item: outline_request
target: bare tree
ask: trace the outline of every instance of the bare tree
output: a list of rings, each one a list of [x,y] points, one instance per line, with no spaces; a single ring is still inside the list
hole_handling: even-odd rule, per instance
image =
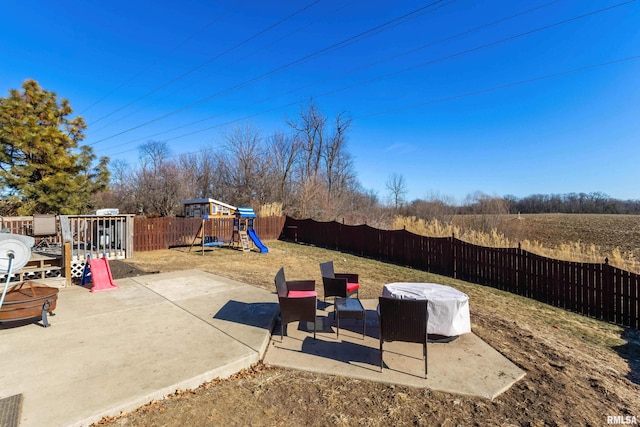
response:
[[[326,189],[322,181],[318,178],[311,177],[299,182],[294,193],[294,200],[291,207],[292,215],[302,218],[326,219],[326,214],[327,206],[325,194],[326,194]]]
[[[353,173],[351,158],[345,148],[346,144],[347,133],[351,125],[351,118],[342,113],[335,117],[335,127],[333,135],[329,138],[323,149],[324,168],[326,175],[328,198],[330,199],[337,196],[342,192],[348,189]]]
[[[182,206],[180,201],[187,196],[184,176],[180,168],[176,162],[170,161],[162,163],[158,171],[158,174],[152,177],[153,182],[152,186],[153,190],[152,196],[149,200],[152,208],[152,212],[161,216],[172,216],[181,211]]]
[[[136,192],[137,194],[137,183],[135,180],[135,176],[130,165],[124,160],[117,159],[111,163],[110,168],[111,172],[110,197],[111,202],[108,206],[118,208],[123,213],[137,213]]]
[[[151,140],[139,146],[140,160],[143,167],[150,168],[153,173],[157,172],[162,164],[170,155],[170,150],[167,143],[164,141],[159,141]]]
[[[180,200],[188,197],[187,177],[176,161],[170,160],[170,151],[166,143],[161,141],[150,141],[140,146],[140,168],[131,175],[131,181],[135,183],[134,197],[136,206],[136,213],[151,216],[170,216],[180,212],[181,208]]]
[[[288,209],[292,192],[294,168],[299,158],[300,150],[299,139],[285,136],[283,133],[275,133],[269,140],[267,151],[272,159],[271,166],[273,170],[272,176],[273,180],[273,185],[276,190],[273,194],[273,199],[282,202],[284,210]]]
[[[184,174],[184,178],[190,191],[190,197],[195,198],[206,198],[211,197],[220,198],[219,172],[218,168],[219,164],[218,154],[211,145],[196,153],[184,154],[179,157],[179,165]]]
[[[224,172],[228,176],[230,188],[232,187],[234,203],[239,204],[249,204],[251,201],[259,198],[258,190],[261,186],[258,181],[261,177],[264,165],[262,157],[263,153],[260,141],[260,134],[257,128],[247,124],[240,127],[236,127],[232,129],[224,135],[225,142],[224,145],[227,166]]]
[[[129,208],[138,213],[149,215],[170,215],[178,211],[180,198],[212,197],[236,205],[250,205],[257,209],[262,205],[278,204],[286,214],[323,220],[339,219],[358,209],[355,201],[372,201],[372,197],[361,197],[361,191],[352,163],[352,158],[346,147],[352,119],[343,112],[330,120],[311,102],[301,109],[298,118],[287,123],[295,132],[290,136],[277,132],[267,140],[263,140],[258,129],[249,124],[229,129],[223,136],[221,141],[193,154],[183,155],[172,161],[166,142],[150,141],[140,146],[140,165],[129,174],[128,181],[134,183],[133,190],[121,192],[123,205],[125,196],[131,196]]]
[[[303,179],[317,175],[320,168],[320,162],[323,151],[324,141],[324,130],[326,122],[326,118],[311,100],[306,107],[302,107],[296,119],[287,120],[287,124],[296,131],[296,145],[300,145],[304,153],[304,160],[302,164]]]
[[[404,197],[408,191],[406,183],[403,175],[394,172],[394,173],[390,175],[385,184],[386,189],[389,191],[394,204],[396,211],[405,201]]]
[[[421,199],[413,200],[412,202],[405,206],[404,213],[407,216],[413,216],[427,220],[435,219],[444,224],[450,224],[452,221],[456,213],[455,201],[453,197],[432,193]]]
[[[317,219],[324,220],[337,219],[345,213],[350,205],[350,201],[357,190],[357,182],[352,163],[352,159],[346,148],[348,132],[351,126],[351,119],[343,112],[330,121],[312,101],[301,109],[298,118],[288,121],[289,126],[295,131],[291,146],[297,153],[288,158],[293,161],[293,180],[298,190],[296,196],[302,198],[296,203],[291,203],[292,208],[296,204],[296,211],[300,213],[304,212]],[[307,197],[312,193],[314,197]]]
[[[502,198],[495,196],[490,196],[482,192],[478,191],[467,196],[464,203],[465,212],[473,214],[470,228],[487,233],[494,229],[499,229],[504,215],[509,214],[509,208],[507,202]]]

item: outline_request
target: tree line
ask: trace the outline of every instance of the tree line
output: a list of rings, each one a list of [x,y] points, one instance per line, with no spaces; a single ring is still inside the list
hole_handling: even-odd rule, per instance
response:
[[[0,98],[0,215],[30,215],[34,213],[85,214],[98,207],[118,208],[121,212],[149,216],[171,216],[183,214],[183,199],[213,198],[235,206],[251,206],[262,214],[281,214],[324,221],[336,220],[351,223],[364,223],[381,228],[388,227],[396,215],[439,220],[447,224],[454,215],[469,214],[497,215],[512,213],[599,213],[640,214],[640,200],[618,200],[601,193],[536,194],[521,198],[491,196],[478,192],[468,195],[461,204],[447,196],[433,195],[411,201],[405,201],[407,183],[400,173],[392,173],[386,183],[387,196],[383,202],[376,191],[364,189],[358,179],[348,145],[352,120],[346,112],[329,118],[312,100],[303,105],[295,115],[284,121],[285,130],[266,134],[250,123],[228,129],[218,140],[211,142],[196,153],[174,155],[165,141],[149,141],[139,146],[139,156],[133,164],[120,160],[111,162],[105,157],[97,158],[90,147],[81,145],[87,125],[81,117],[73,117],[70,102],[42,88],[33,80],[26,80],[20,90],[10,90],[8,98]],[[493,224],[487,223],[480,228],[489,228]]]
[[[595,214],[640,214],[640,200],[621,200],[613,198],[601,192],[585,193],[549,194],[536,194],[521,198],[517,198],[514,196],[506,196],[504,198],[508,205],[511,212],[530,213],[572,213]]]
[[[423,199],[417,199],[403,205],[399,210],[404,216],[414,216],[427,219],[436,218],[448,223],[447,219],[455,215],[474,214],[540,214],[548,213],[603,214],[640,214],[640,200],[619,200],[600,192],[584,193],[550,194],[535,194],[520,198],[510,195],[502,197],[487,195],[481,192],[476,192],[467,196],[462,204],[458,204],[449,197],[436,196]]]
[[[287,130],[266,135],[253,125],[247,124],[228,129],[219,140],[211,143],[195,153],[174,156],[165,141],[150,141],[140,146],[138,163],[133,165],[121,160],[113,162],[111,186],[98,196],[100,204],[116,207],[122,211],[148,216],[162,216],[181,215],[183,208],[180,200],[198,198],[211,198],[236,206],[251,206],[264,215],[267,206],[272,208],[271,213],[326,220],[366,221],[376,211],[383,211],[375,193],[363,190],[358,180],[347,145],[351,119],[345,112],[329,118],[311,101],[300,109],[296,116],[286,120]]]

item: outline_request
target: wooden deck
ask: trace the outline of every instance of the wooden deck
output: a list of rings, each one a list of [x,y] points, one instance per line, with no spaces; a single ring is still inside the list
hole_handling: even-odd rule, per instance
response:
[[[57,254],[47,254],[39,252],[32,252],[31,257],[27,264],[19,270],[14,272],[13,275],[12,282],[20,282],[25,280],[46,279],[55,278],[62,275],[62,256]]]

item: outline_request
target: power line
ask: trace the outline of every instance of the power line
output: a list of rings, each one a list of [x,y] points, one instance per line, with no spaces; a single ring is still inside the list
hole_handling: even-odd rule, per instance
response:
[[[545,4],[493,21],[436,41],[428,43],[416,48],[370,63],[366,65],[354,68],[346,72],[338,74],[328,78],[321,79],[300,87],[282,92],[276,95],[264,98],[262,100],[227,111],[229,113],[255,106],[287,94],[293,93],[303,89],[360,71],[382,63],[390,61],[451,40],[483,30],[507,21],[544,8],[564,0],[554,0]],[[219,113],[214,115],[144,137],[114,145],[112,148],[137,142],[175,131],[202,122],[211,120],[226,113]],[[285,108],[293,104],[288,104],[285,106],[281,106],[276,109]],[[187,136],[199,132],[195,131],[184,135]],[[273,110],[269,110],[265,112],[270,112]],[[297,104],[296,101],[293,105]]]
[[[124,134],[148,125],[164,119],[178,113],[202,104],[225,94],[250,85],[291,67],[305,62],[315,57],[325,54],[330,51],[347,45],[357,39],[363,39],[365,35],[377,31],[383,27],[388,26],[396,22],[407,18],[435,5],[445,0],[437,0],[433,2],[379,25],[341,41],[302,57],[268,72],[260,75],[249,80],[185,106],[120,132],[94,142],[88,145],[94,145]],[[450,0],[449,4],[457,0]]]
[[[164,97],[151,102],[144,106],[130,113],[119,118],[100,128],[95,130],[96,133],[107,128],[117,123],[138,113],[162,100],[166,99],[177,92],[181,92],[196,83],[193,82],[176,89],[164,96]],[[228,68],[262,51],[268,47],[275,45],[285,39],[290,37],[295,34],[310,26],[312,23],[309,23],[294,30],[266,45],[264,45],[250,53],[226,65],[223,70]],[[355,0],[343,3],[337,8],[326,14],[334,14],[345,8],[355,2]]]
[[[164,55],[152,63],[121,83],[114,89],[97,100],[84,109],[79,114],[81,115],[106,99],[142,75],[146,73],[160,63],[164,59],[174,52],[205,31],[214,24],[221,20],[226,14],[215,18],[203,27],[199,29],[165,53]],[[107,117],[108,116],[104,116],[91,123],[92,125]]]
[[[555,73],[501,85],[456,95],[423,102],[393,109],[386,110],[381,112],[374,113],[356,118],[354,120],[374,117],[417,108],[420,107],[473,96],[523,85],[554,78],[591,70],[621,63],[640,59],[640,55],[636,55],[629,57],[623,58],[601,63]]]
[[[157,87],[151,91],[115,110],[101,117],[92,123],[92,125],[138,102],[143,99],[180,80],[225,55],[267,32],[290,19],[317,4],[322,0],[317,0],[289,15],[264,29],[259,31],[248,38],[202,63],[184,73]]]
[[[601,13],[635,2],[637,0],[630,0],[625,2],[570,18],[521,33],[465,50],[456,53],[418,64],[390,73],[370,79],[354,83],[354,84],[321,94],[320,96],[326,96],[364,85],[368,84],[411,71],[448,60],[507,42],[559,26]]]
[[[365,80],[320,94],[314,95],[314,98],[319,98],[327,96],[368,84],[411,71],[461,56],[536,33],[562,25],[619,7],[626,5],[636,0],[631,0],[605,8],[590,12],[540,27],[478,46],[415,65],[390,73],[385,74],[377,77]],[[275,111],[299,104],[300,102],[296,101],[229,121],[194,131],[174,137],[166,139],[168,141],[174,140],[204,132],[251,118],[270,112]],[[148,138],[146,137],[124,143],[125,144],[136,142]],[[156,136],[167,132],[161,132],[151,136]],[[169,131],[177,130],[182,127],[178,127]],[[210,119],[204,119],[197,122],[205,121]]]
[[[596,69],[636,60],[640,60],[640,54],[632,56],[572,69],[518,81],[455,95],[422,102],[406,106],[377,112],[353,118],[354,121],[413,109],[421,107],[474,96],[537,82]],[[165,141],[181,138],[199,132],[198,131],[176,137],[167,139]],[[214,126],[217,127],[246,119],[246,118],[240,118],[227,123]],[[135,147],[134,149],[127,150],[114,154],[118,155],[137,150]],[[204,151],[202,149],[196,151],[182,154],[193,154]]]

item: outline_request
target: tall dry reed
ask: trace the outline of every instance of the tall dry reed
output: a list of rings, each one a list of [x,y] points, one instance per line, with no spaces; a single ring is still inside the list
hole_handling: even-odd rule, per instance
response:
[[[396,216],[393,221],[392,229],[404,229],[415,234],[433,237],[447,237],[454,236],[463,241],[480,246],[493,247],[517,247],[519,243],[522,249],[532,253],[551,258],[568,261],[596,263],[602,263],[606,257],[610,264],[619,268],[640,274],[640,264],[634,254],[630,252],[623,252],[617,247],[610,251],[606,251],[592,243],[578,242],[563,242],[553,247],[546,246],[536,240],[525,240],[518,242],[508,238],[494,227],[489,233],[470,229],[465,229],[449,223],[445,224],[436,219],[426,220],[414,217]]]
[[[257,216],[263,217],[274,216],[282,216],[283,210],[283,204],[278,202],[264,204],[259,207],[257,211]]]

